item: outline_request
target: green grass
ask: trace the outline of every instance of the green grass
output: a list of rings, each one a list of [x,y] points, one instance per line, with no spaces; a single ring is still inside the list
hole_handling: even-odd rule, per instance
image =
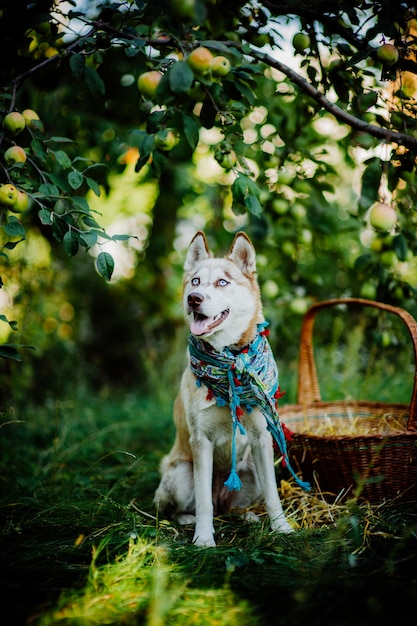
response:
[[[0,422],[1,606],[7,624],[34,624],[38,626],[108,624],[144,624],[148,626],[167,624],[254,625],[259,624],[362,625],[391,623],[393,614],[402,613],[401,624],[413,623],[417,593],[417,503],[371,505],[353,501],[329,504],[316,494],[303,494],[287,481],[282,482],[282,501],[297,531],[291,535],[271,535],[263,509],[260,524],[245,524],[233,513],[215,519],[217,548],[201,550],[191,544],[193,530],[158,518],[152,500],[158,481],[158,463],[172,443],[171,405],[175,392],[173,383],[160,386],[152,379],[147,394],[133,393],[113,397],[109,392],[93,397],[74,393],[71,398],[56,402],[48,401],[41,407],[27,406],[5,411]],[[347,379],[349,392],[353,391],[354,359],[342,359],[332,345],[321,359],[322,372],[342,362],[341,373],[325,383],[325,393],[341,394]],[[386,391],[385,368],[374,363],[366,376],[366,385],[380,398]],[[390,372],[390,388],[403,397],[409,370]],[[283,374],[290,386],[289,401],[294,397],[294,365]],[[362,340],[358,335],[350,347],[355,355]]]

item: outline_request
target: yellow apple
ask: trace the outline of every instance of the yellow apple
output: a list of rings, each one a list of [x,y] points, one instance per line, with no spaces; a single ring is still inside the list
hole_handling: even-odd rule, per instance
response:
[[[5,152],[4,157],[7,164],[11,165],[14,163],[23,163],[26,161],[27,157],[25,150],[21,146],[15,145],[8,148]]]
[[[155,95],[157,88],[162,77],[162,73],[156,70],[151,70],[140,75],[137,82],[138,88],[142,95],[146,98],[152,99]]]
[[[24,191],[18,190],[17,191],[17,196],[16,200],[14,204],[9,207],[12,212],[19,213],[23,212],[27,210],[29,206],[29,197]]]
[[[224,56],[217,56],[213,58],[211,65],[212,74],[216,76],[222,77],[226,75],[230,72],[231,66],[231,62]]]
[[[25,122],[24,118],[22,114],[16,111],[8,113],[3,120],[3,127],[10,135],[14,136],[20,133],[25,127]]]
[[[378,48],[377,53],[377,57],[379,61],[388,66],[393,65],[398,61],[399,55],[398,49],[392,44],[386,43]]]
[[[207,74],[211,69],[211,65],[213,60],[213,56],[211,52],[205,47],[201,46],[195,49],[188,55],[187,61],[192,70],[198,74]]]
[[[31,109],[26,109],[22,111],[26,126],[31,129],[36,129],[43,130],[43,125],[41,121],[37,112]]]
[[[378,202],[373,205],[370,211],[369,216],[369,220],[370,224],[375,230],[384,232],[391,230],[397,221],[397,216],[396,212],[390,205],[383,203]]]
[[[17,199],[17,190],[15,186],[11,184],[5,184],[0,186],[0,205],[10,207],[14,205]]]

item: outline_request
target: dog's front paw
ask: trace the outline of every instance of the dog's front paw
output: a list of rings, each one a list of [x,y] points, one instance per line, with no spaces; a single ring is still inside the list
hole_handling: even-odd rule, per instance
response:
[[[290,533],[295,532],[293,528],[288,522],[284,516],[278,516],[280,517],[274,519],[271,523],[271,527],[274,532],[286,533]]]
[[[205,533],[196,531],[195,532],[193,540],[194,545],[198,547],[215,547],[216,545],[213,534],[209,533]]]

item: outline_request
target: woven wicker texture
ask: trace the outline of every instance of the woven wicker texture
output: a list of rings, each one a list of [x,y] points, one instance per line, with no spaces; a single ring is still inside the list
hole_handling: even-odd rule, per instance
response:
[[[412,396],[409,404],[394,404],[363,401],[344,401],[328,402],[322,401],[313,350],[313,331],[316,314],[322,309],[339,305],[374,307],[400,317],[408,329],[414,350],[415,363],[417,363],[417,323],[409,313],[397,307],[378,302],[357,298],[346,298],[325,301],[314,304],[306,313],[302,324],[299,361],[297,404],[284,406],[280,410],[280,418],[294,434],[290,444],[289,455],[295,469],[298,465],[304,479],[318,484],[323,493],[338,495],[342,492],[350,496],[359,495],[373,502],[395,499],[412,500],[417,499],[417,370],[414,375]],[[308,433],[304,427],[308,423]]]

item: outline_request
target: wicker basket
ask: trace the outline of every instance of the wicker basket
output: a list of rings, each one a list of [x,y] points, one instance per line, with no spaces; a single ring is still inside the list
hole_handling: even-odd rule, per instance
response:
[[[414,355],[417,363],[417,324],[413,317],[402,309],[381,303],[357,298],[348,298],[324,301],[314,304],[306,313],[302,324],[299,363],[298,393],[297,404],[282,406],[279,417],[294,434],[289,446],[289,455],[294,467],[300,469],[304,478],[319,486],[322,492],[330,497],[359,496],[375,503],[396,498],[406,500],[417,500],[417,372],[414,376],[414,385],[410,404],[393,404],[362,401],[352,402],[347,401],[323,402],[321,398],[314,357],[312,339],[314,322],[317,312],[327,307],[343,304],[375,307],[399,316],[408,328],[414,347]],[[342,425],[343,420],[352,420],[352,416],[361,421],[360,435],[337,435],[337,425]],[[307,419],[309,426],[308,432],[314,433],[314,423],[318,433],[325,419],[335,426],[334,434],[322,436],[301,433]],[[386,435],[382,431],[381,422],[387,414],[403,424],[402,428]]]

